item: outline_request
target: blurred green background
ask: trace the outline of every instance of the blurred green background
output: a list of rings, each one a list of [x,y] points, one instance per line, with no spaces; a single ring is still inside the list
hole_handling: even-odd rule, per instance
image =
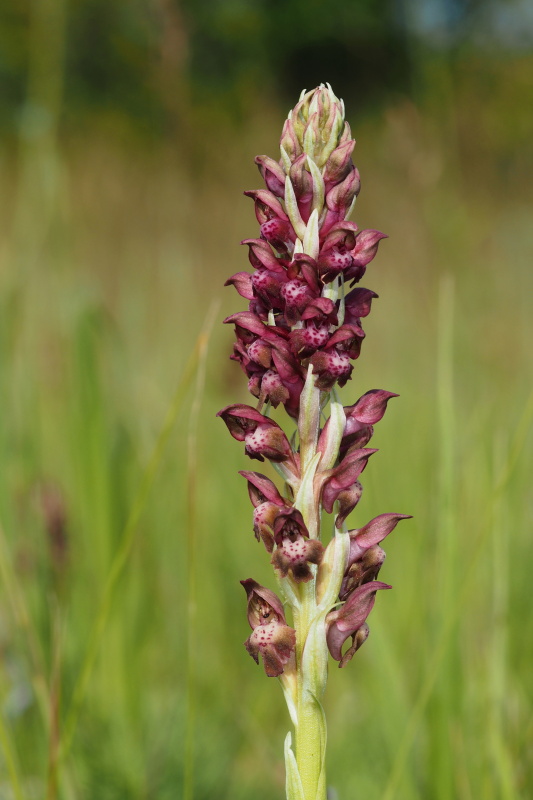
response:
[[[340,800],[512,800],[533,797],[532,455],[532,322],[533,12],[520,0],[69,0],[3,0],[0,33],[0,409],[0,798],[62,800],[272,800],[283,797],[282,740],[290,725],[279,687],[255,666],[241,644],[249,634],[240,579],[252,576],[275,589],[266,554],[253,538],[247,488],[236,470],[253,468],[214,413],[225,404],[248,401],[245,377],[229,359],[233,333],[219,321],[244,303],[223,281],[248,265],[239,240],[258,235],[252,204],[241,192],[261,185],[253,159],[258,152],[276,156],[282,121],[302,90],[327,80],[346,102],[364,186],[354,216],[359,225],[389,233],[362,283],[380,294],[367,324],[363,354],[342,396],[348,405],[372,387],[400,393],[375,432],[376,455],[364,475],[364,497],[348,523],[356,528],[383,511],[415,515],[390,537],[382,578],[394,585],[371,614],[371,639],[346,670],[331,670],[327,695],[329,779]]]

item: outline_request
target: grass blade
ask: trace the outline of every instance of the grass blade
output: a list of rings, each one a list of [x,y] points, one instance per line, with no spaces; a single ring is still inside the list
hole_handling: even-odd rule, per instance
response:
[[[197,460],[197,447],[199,415],[205,386],[206,364],[208,348],[208,337],[204,336],[200,344],[194,394],[191,408],[188,441],[187,472],[187,556],[188,577],[187,598],[187,660],[186,675],[187,697],[183,792],[183,800],[193,800],[194,792],[194,742],[196,707],[196,691],[195,670],[196,636],[195,632],[197,603],[196,586],[197,490],[198,465]],[[216,315],[213,308],[210,320]]]
[[[469,594],[473,588],[474,569],[484,550],[487,540],[493,529],[491,522],[500,498],[512,476],[527,439],[526,435],[533,421],[533,392],[531,392],[512,440],[508,456],[496,480],[484,523],[480,525],[480,532],[472,548],[468,571],[461,583],[462,588],[457,594],[452,608],[442,629],[431,660],[408,721],[393,764],[388,782],[382,796],[382,800],[394,800],[397,794],[410,752],[415,740],[425,708],[430,698],[449,645],[449,639],[468,599]]]
[[[115,589],[123,572],[132,549],[139,520],[144,509],[154,482],[157,471],[175,423],[181,410],[192,379],[198,367],[199,357],[210,335],[219,303],[212,302],[198,338],[180,379],[170,406],[144,473],[135,499],[120,538],[120,544],[115,555],[107,578],[84,660],[74,689],[61,740],[59,759],[63,761],[71,747],[78,717],[95,663],[110,611]]]

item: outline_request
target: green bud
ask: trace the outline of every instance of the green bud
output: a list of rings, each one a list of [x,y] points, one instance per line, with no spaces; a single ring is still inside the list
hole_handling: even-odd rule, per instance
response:
[[[336,97],[329,84],[321,84],[318,88],[309,92],[303,92],[298,103],[290,113],[283,132],[281,144],[292,162],[304,151],[312,158],[320,169],[325,165],[330,155],[349,135],[350,130],[344,121],[344,102]]]

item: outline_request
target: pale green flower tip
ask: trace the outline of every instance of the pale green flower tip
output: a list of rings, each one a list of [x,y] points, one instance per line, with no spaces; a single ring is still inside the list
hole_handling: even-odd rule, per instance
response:
[[[305,152],[313,158],[319,168],[324,166],[332,152],[339,144],[344,130],[345,116],[344,102],[335,95],[330,84],[321,84],[316,89],[309,91],[302,91],[299,101],[289,115],[290,124],[298,143],[295,149]]]
[[[303,241],[306,231],[306,226],[302,219],[299,209],[293,185],[289,175],[286,176],[285,190],[285,194],[284,198],[285,202],[286,210],[297,237]]]
[[[301,239],[297,238],[294,247],[293,255],[296,255],[304,252],[303,243]]]
[[[305,232],[303,242],[303,251],[314,259],[317,260],[319,253],[319,241],[318,218],[318,213],[317,209],[314,209],[310,216]]]
[[[313,210],[317,210],[319,215],[322,214],[324,204],[325,192],[325,187],[323,178],[321,173],[313,158],[308,154],[307,159],[308,166],[313,182]]]
[[[304,133],[303,144],[303,151],[312,157],[315,151],[315,146],[317,142],[317,124],[313,124],[318,122],[316,111],[310,119]]]
[[[291,161],[289,156],[282,144],[280,147],[281,158],[284,170],[287,176],[288,175],[291,167]]]

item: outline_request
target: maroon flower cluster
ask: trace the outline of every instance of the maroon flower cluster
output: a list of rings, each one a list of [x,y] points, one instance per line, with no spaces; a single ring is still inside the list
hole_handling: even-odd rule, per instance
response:
[[[362,528],[349,531],[350,547],[348,561],[338,599],[345,602],[340,608],[329,613],[326,619],[328,648],[333,658],[340,662],[339,667],[344,667],[367,638],[369,631],[366,619],[373,607],[376,592],[381,589],[391,589],[389,585],[376,580],[385,558],[385,551],[378,545],[395,527],[400,520],[410,518],[410,515],[390,514],[383,514],[370,521]],[[342,647],[350,636],[352,640],[351,646],[342,655]]]
[[[305,100],[301,101],[286,122],[281,141],[286,163],[276,161],[266,156],[255,158],[267,188],[244,192],[254,200],[256,216],[260,226],[260,239],[245,239],[254,273],[238,272],[227,281],[249,302],[248,310],[231,315],[224,322],[234,324],[237,338],[232,358],[240,363],[249,380],[249,390],[259,401],[259,409],[266,401],[277,407],[281,402],[293,419],[298,417],[300,396],[310,362],[320,389],[329,391],[337,381],[341,387],[350,379],[353,368],[351,361],[359,356],[364,333],[360,320],[369,314],[374,291],[358,287],[344,294],[344,285],[353,287],[364,275],[366,267],[376,254],[379,242],[386,235],[375,230],[358,230],[357,225],[346,219],[360,188],[359,174],[351,159],[355,142],[351,137],[349,124],[345,123],[333,149],[319,170],[315,162],[302,149],[308,128],[320,124],[323,139],[338,120],[332,118],[331,109],[325,108],[323,98],[319,98],[318,111],[307,120],[302,131],[296,132]],[[313,212],[316,216],[317,240],[315,257],[299,251]],[[342,285],[341,297],[334,301],[324,289],[333,282]]]
[[[384,513],[362,528],[350,531],[350,550],[339,598],[344,604],[339,610],[331,612],[327,618],[327,642],[332,657],[344,667],[369,634],[365,621],[373,606],[376,590],[390,587],[375,580],[386,555],[379,544],[406,515]],[[253,528],[256,539],[263,542],[268,553],[272,554],[271,563],[280,577],[290,576],[295,583],[307,582],[314,577],[309,564],[321,564],[324,548],[320,540],[311,538],[300,511],[294,508],[292,499],[282,496],[273,482],[261,472],[241,471],[241,475],[247,480],[249,496],[253,506]],[[344,408],[346,423],[340,446],[340,456],[336,465],[320,474],[317,500],[328,513],[332,513],[336,502],[338,511],[335,523],[339,529],[360,500],[362,489],[359,478],[374,450],[365,446],[373,435],[373,426],[384,416],[388,400],[397,395],[383,390],[370,390],[353,405]],[[246,442],[246,452],[252,458],[263,458],[290,463],[299,479],[299,455],[293,452],[283,432],[276,423],[247,406],[234,405],[219,412],[235,439]],[[281,603],[272,592],[253,583],[259,590],[277,599],[279,606],[276,616],[248,617],[254,632],[245,645],[255,658],[259,652],[265,659],[265,668],[272,670],[275,662],[283,673],[281,661],[275,658],[278,648],[278,638],[259,639],[261,626],[268,625],[272,633],[279,627],[283,631],[282,646],[286,643],[286,620],[279,610]],[[326,443],[329,419],[319,435],[318,452]],[[250,436],[257,442],[258,429],[262,430],[262,443],[250,449]],[[352,645],[343,656],[342,645],[352,636]],[[262,648],[254,649],[258,641],[262,641]],[[246,589],[252,583],[242,582]],[[248,439],[244,433],[249,425]]]
[[[374,291],[357,286],[385,234],[375,230],[360,230],[347,219],[360,188],[359,174],[351,159],[354,144],[342,105],[329,89],[322,87],[305,95],[293,110],[283,128],[280,162],[263,155],[255,158],[267,188],[244,193],[254,200],[261,238],[245,240],[254,273],[238,272],[227,281],[249,302],[248,309],[229,316],[224,322],[235,325],[236,339],[232,357],[247,374],[250,393],[259,400],[256,408],[243,404],[228,405],[218,413],[235,439],[244,443],[246,453],[251,459],[271,461],[286,479],[285,497],[268,477],[259,472],[243,471],[253,508],[253,530],[258,541],[262,541],[280,580],[298,594],[301,584],[316,580],[316,588],[329,567],[319,532],[321,509],[335,514],[335,528],[346,531],[346,520],[357,504],[363,491],[359,478],[375,450],[367,446],[394,393],[381,390],[366,392],[354,405],[343,407],[343,418],[328,419],[321,430],[316,415],[312,445],[314,469],[310,503],[296,507],[295,492],[301,487],[309,454],[293,446],[280,426],[268,416],[267,406],[283,404],[288,414],[299,422],[300,444],[308,407],[300,400],[305,383],[313,378],[317,396],[331,391],[337,382],[341,387],[349,380],[364,337],[361,320],[370,313]],[[337,605],[326,616],[325,635],[331,656],[343,667],[369,635],[366,619],[373,606],[376,591],[391,588],[376,579],[386,554],[379,545],[405,515],[384,513],[362,528],[349,531],[350,548],[345,564],[340,560],[330,597],[339,589]],[[295,631],[287,625],[280,599],[272,592],[250,579],[242,582],[248,597],[248,620],[253,631],[244,645],[257,662],[261,654],[267,675],[278,676],[294,667]],[[343,654],[343,646],[351,637],[351,643]]]

